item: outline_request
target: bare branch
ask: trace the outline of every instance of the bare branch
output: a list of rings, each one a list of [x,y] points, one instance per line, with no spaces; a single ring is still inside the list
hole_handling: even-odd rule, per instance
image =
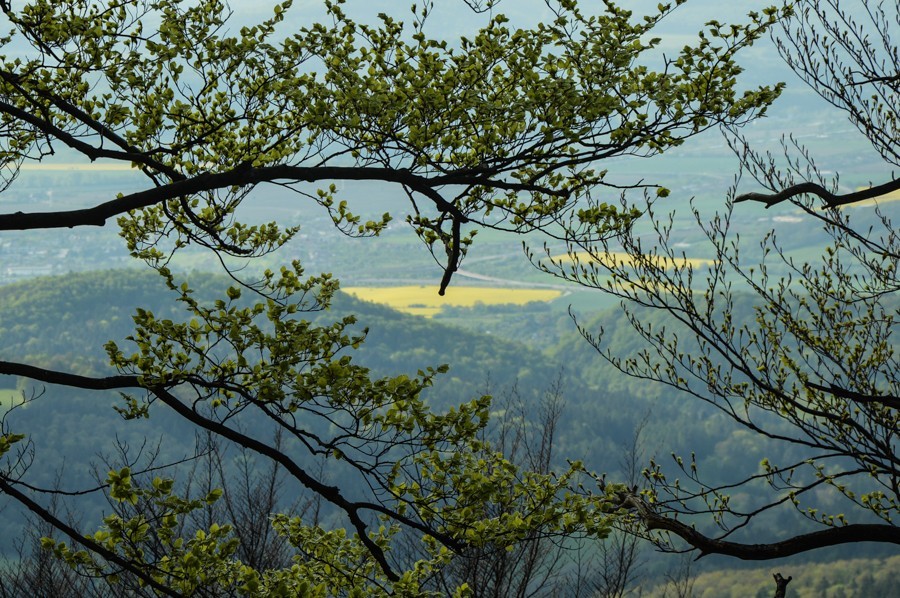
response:
[[[640,496],[629,493],[622,497],[622,506],[634,511],[645,524],[648,530],[659,530],[673,533],[701,552],[697,558],[712,554],[718,554],[738,558],[742,560],[766,560],[777,559],[829,546],[869,541],[896,544],[900,545],[900,529],[894,526],[885,524],[854,524],[838,527],[830,527],[821,531],[797,535],[787,540],[764,544],[745,544],[717,539],[706,536],[693,527],[682,522],[660,515]]]
[[[808,182],[797,184],[772,194],[753,192],[739,195],[735,197],[734,202],[756,201],[764,204],[768,208],[797,196],[805,194],[812,194],[824,199],[826,207],[837,207],[879,197],[900,189],[900,179],[895,179],[889,182],[851,193],[840,195],[833,194],[819,184]]]

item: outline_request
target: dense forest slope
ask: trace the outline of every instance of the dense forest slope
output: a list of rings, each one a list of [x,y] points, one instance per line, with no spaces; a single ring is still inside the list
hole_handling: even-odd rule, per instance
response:
[[[702,402],[666,395],[663,388],[624,377],[597,355],[574,330],[558,329],[549,336],[563,339],[545,350],[504,338],[496,326],[490,335],[403,314],[340,294],[329,312],[311,312],[301,317],[334,320],[346,314],[356,314],[359,329],[368,328],[367,339],[353,357],[379,375],[395,375],[447,363],[451,368],[429,391],[429,400],[437,406],[450,406],[487,393],[507,397],[514,387],[529,414],[537,415],[540,398],[559,379],[566,404],[555,438],[554,450],[558,460],[583,459],[588,466],[618,480],[636,429],[644,423],[639,447],[642,464],[653,454],[665,462],[671,453],[697,453],[698,463],[711,478],[726,480],[735,471],[755,468],[762,457],[773,454],[761,439],[737,428]],[[26,361],[73,372],[111,373],[102,348],[108,340],[123,341],[132,331],[131,315],[137,305],[174,321],[183,317],[173,296],[153,273],[124,270],[71,274],[64,277],[36,279],[0,287],[0,359]],[[159,452],[159,461],[176,460],[192,453],[196,440],[194,430],[165,409],[155,408],[149,420],[125,421],[111,407],[121,400],[114,394],[36,387],[26,381],[0,377],[0,396],[5,404],[22,393],[40,398],[6,415],[10,429],[28,433],[40,463],[57,463],[55,468],[28,472],[34,482],[46,487],[68,484],[96,471],[102,478],[108,468],[103,459],[114,458],[121,445]],[[589,328],[603,326],[617,349],[627,352],[638,347],[623,317],[611,310],[583,323]],[[192,275],[192,284],[199,297],[214,297],[229,285],[226,277]],[[0,538],[4,538],[4,550],[20,531],[21,519],[8,513],[0,522]],[[93,525],[100,520],[105,504],[99,502],[78,507],[83,523]],[[772,522],[774,536],[785,534],[797,525],[797,517],[788,512]],[[559,327],[572,325],[558,315],[546,314],[545,325]]]
[[[376,304],[362,302],[340,293],[329,311],[308,312],[300,317],[332,321],[351,313],[357,317],[357,330],[368,329],[365,343],[352,356],[379,375],[397,375],[449,363],[450,371],[430,390],[432,402],[442,405],[457,403],[483,394],[507,390],[517,381],[520,393],[530,402],[562,376],[569,410],[589,409],[615,417],[620,413],[650,409],[650,403],[634,404],[623,397],[592,392],[580,372],[572,372],[550,356],[524,344],[505,340],[496,334],[483,334],[400,313]],[[155,275],[131,270],[75,273],[64,277],[41,278],[0,287],[0,357],[11,361],[30,362],[73,372],[114,373],[107,363],[102,345],[111,339],[127,347],[125,339],[132,331],[131,315],[137,306],[154,312],[158,317],[179,320],[184,317],[173,295]],[[193,275],[192,286],[200,297],[212,298],[229,286],[227,277]],[[637,415],[609,426],[616,442],[628,438]],[[0,387],[14,388],[16,380],[3,380]]]
[[[536,409],[543,393],[562,376],[566,406],[557,432],[556,455],[560,458],[584,458],[594,469],[615,472],[619,467],[622,448],[630,439],[636,424],[650,408],[649,402],[592,390],[554,359],[522,344],[506,341],[495,335],[480,334],[414,317],[340,294],[329,312],[311,312],[301,317],[333,320],[350,313],[357,315],[359,329],[368,328],[367,340],[352,357],[379,375],[415,374],[416,370],[450,363],[450,369],[429,391],[429,400],[437,406],[450,406],[484,394],[509,395],[514,387],[527,410]],[[102,345],[112,339],[125,346],[132,330],[131,314],[138,305],[162,318],[183,319],[172,294],[153,273],[124,270],[73,274],[63,277],[41,278],[0,287],[0,359],[32,363],[76,373],[114,373],[107,363]],[[63,486],[96,473],[105,477],[104,458],[114,458],[122,443],[134,449],[147,443],[147,451],[159,450],[158,461],[177,460],[193,453],[196,432],[164,408],[153,407],[149,420],[123,421],[112,407],[121,401],[117,394],[37,386],[27,381],[0,376],[0,395],[6,404],[20,394],[38,399],[7,414],[11,429],[28,433],[40,464],[57,463],[57,467],[29,472],[30,480],[44,487]],[[191,282],[199,297],[213,297],[229,285],[225,277],[194,275]],[[83,522],[98,522],[104,505],[99,503],[93,507],[78,506]],[[14,538],[19,524],[16,517],[3,517],[0,538]]]

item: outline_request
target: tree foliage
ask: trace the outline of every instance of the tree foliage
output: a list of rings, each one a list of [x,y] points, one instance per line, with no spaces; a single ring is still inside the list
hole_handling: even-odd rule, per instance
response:
[[[199,498],[182,497],[168,476],[145,477],[129,466],[111,470],[99,489],[123,505],[146,505],[144,510],[111,513],[95,533],[85,535],[41,504],[42,489],[26,484],[31,455],[12,419],[5,420],[0,451],[9,461],[0,479],[0,489],[69,538],[44,540],[45,547],[86,575],[133,579],[131,590],[168,595],[420,595],[426,582],[455,557],[486,545],[500,550],[542,537],[572,533],[607,534],[615,487],[596,492],[579,491],[580,463],[558,472],[516,466],[481,437],[490,410],[487,396],[439,413],[429,408],[422,394],[446,368],[378,379],[351,358],[364,336],[347,331],[354,319],[313,323],[307,313],[328,308],[338,284],[328,275],[307,276],[298,262],[257,276],[238,273],[229,258],[247,260],[275,251],[299,230],[274,223],[248,223],[237,209],[252,206],[256,187],[278,185],[327,210],[336,227],[350,235],[378,235],[392,217],[363,222],[338,195],[340,180],[374,181],[394,185],[410,202],[408,222],[441,264],[443,292],[480,228],[600,242],[624,231],[638,213],[601,200],[611,185],[597,163],[608,157],[659,154],[711,126],[740,124],[763,113],[781,87],[739,91],[735,53],[755,40],[777,19],[776,10],[751,15],[748,25],[710,24],[697,40],[654,70],[647,65],[659,42],[651,32],[681,1],[640,19],[609,1],[594,15],[570,0],[548,2],[554,20],[518,30],[501,14],[486,16],[474,34],[454,41],[430,36],[429,4],[415,5],[406,22],[384,13],[370,24],[353,20],[348,2],[326,1],[324,20],[283,34],[289,2],[274,5],[271,17],[252,26],[232,23],[224,2],[39,0],[19,6],[3,2],[2,10],[11,27],[0,67],[0,117],[4,189],[14,184],[20,165],[72,152],[88,160],[128,164],[142,176],[142,188],[68,210],[1,214],[0,231],[104,225],[114,218],[131,253],[157,270],[183,310],[183,318],[162,317],[138,307],[129,343],[105,346],[116,375],[94,376],[14,362],[0,362],[0,373],[58,386],[122,393],[117,409],[125,419],[149,417],[165,408],[200,429],[273,461],[307,492],[330,504],[340,521],[330,527],[275,513],[271,524],[297,554],[290,568],[258,570],[236,558],[238,539],[227,522],[212,522],[185,536],[180,521],[220,498],[215,489]],[[219,255],[235,281],[216,301],[202,302],[169,262],[184,246],[203,246]],[[332,487],[313,464],[317,462],[358,477],[353,487]],[[396,560],[390,551],[400,536],[414,538],[415,558]],[[247,421],[267,421],[268,432],[249,431]],[[637,180],[631,188],[667,191]]]
[[[756,151],[735,127],[727,129],[728,140],[742,162],[742,175],[766,190],[737,194],[733,189],[723,210],[710,219],[696,211],[696,220],[716,260],[708,267],[693,267],[673,242],[671,221],[651,207],[647,211],[654,235],[623,235],[619,241],[631,259],[604,259],[616,244],[571,242],[574,264],[542,262],[544,268],[589,287],[601,288],[623,299],[630,323],[646,346],[632,355],[621,355],[604,339],[603,330],[581,329],[588,341],[619,370],[639,379],[659,382],[706,402],[753,433],[780,445],[782,458],[765,458],[757,471],[745,471],[728,483],[712,483],[690,458],[675,457],[674,471],[659,461],[649,465],[645,490],[620,496],[643,530],[668,550],[688,545],[703,554],[718,553],[745,559],[773,559],[838,544],[868,541],[899,544],[897,517],[900,506],[900,475],[897,432],[900,403],[896,339],[898,308],[898,241],[891,217],[892,204],[847,209],[900,188],[894,175],[863,190],[843,192],[836,178],[817,166],[810,151],[792,138],[783,140],[784,157]],[[796,2],[793,14],[773,37],[785,62],[826,101],[843,110],[884,160],[884,173],[897,164],[897,107],[900,103],[900,63],[895,38],[900,19],[896,6],[871,2]],[[791,253],[789,232],[772,230],[753,253],[733,229],[733,215],[752,200],[771,208],[789,203],[805,224],[818,224],[829,242],[819,257]],[[816,524],[806,533],[741,543],[742,531],[771,528],[766,517],[781,507],[793,507]],[[648,309],[667,314],[662,327],[645,317]],[[753,317],[741,318],[749,303]]]
[[[511,29],[502,15],[493,16],[473,37],[451,42],[426,36],[427,5],[416,9],[408,26],[384,14],[376,25],[357,24],[345,13],[342,2],[327,2],[329,23],[313,25],[277,41],[277,28],[290,4],[277,5],[271,19],[228,36],[225,6],[216,1],[188,7],[179,2],[94,4],[49,2],[7,11],[7,16],[35,52],[32,57],[7,60],[3,75],[9,95],[4,105],[5,161],[10,181],[23,160],[41,159],[62,144],[93,160],[117,160],[133,164],[147,176],[149,187],[84,209],[51,214],[15,213],[4,217],[2,230],[100,224],[134,210],[119,221],[130,247],[145,260],[165,259],[159,240],[171,237],[173,247],[189,242],[244,256],[272,250],[293,233],[271,224],[251,226],[233,220],[233,213],[253,186],[265,183],[285,184],[329,210],[337,226],[352,234],[377,234],[387,220],[363,222],[338,200],[331,185],[309,192],[298,184],[348,180],[382,181],[399,185],[412,202],[411,224],[428,245],[444,248],[445,287],[471,239],[461,231],[464,224],[516,231],[539,230],[562,235],[553,225],[575,226],[592,237],[609,233],[625,217],[612,204],[590,200],[590,190],[604,184],[605,172],[592,167],[600,159],[623,155],[653,155],[717,123],[740,123],[759,113],[778,93],[774,89],[737,92],[734,53],[758,37],[773,17],[770,13],[741,28],[712,23],[709,32],[656,72],[640,60],[660,42],[647,36],[673,6],[640,20],[609,2],[600,15],[585,15],[574,2],[551,3],[556,19],[532,29]],[[159,19],[156,30],[144,32],[144,20]]]

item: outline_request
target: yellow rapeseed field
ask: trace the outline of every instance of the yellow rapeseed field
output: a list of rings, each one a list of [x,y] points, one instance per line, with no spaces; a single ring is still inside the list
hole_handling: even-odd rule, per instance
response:
[[[865,200],[844,206],[845,207],[871,207],[883,203],[900,200],[900,190],[894,191],[876,198]],[[868,189],[867,185],[862,187],[857,187],[857,191]]]
[[[669,268],[682,267],[689,265],[695,268],[703,266],[716,264],[714,260],[699,258],[674,258],[674,260],[666,256],[658,256],[654,258],[656,264],[664,268]],[[599,261],[606,265],[631,265],[633,262],[633,257],[629,254],[622,252],[611,252],[599,257]],[[575,254],[580,263],[587,264],[596,260],[585,252],[579,252]],[[567,254],[552,256],[552,261],[565,263],[573,261],[571,255]]]
[[[375,287],[348,287],[341,289],[356,298],[386,305],[399,311],[411,314],[431,317],[440,312],[444,306],[468,307],[480,303],[487,305],[498,304],[523,304],[535,301],[548,302],[562,295],[562,291],[554,290],[520,289],[508,288],[452,286],[448,288],[444,296],[438,295],[438,286],[417,286]]]

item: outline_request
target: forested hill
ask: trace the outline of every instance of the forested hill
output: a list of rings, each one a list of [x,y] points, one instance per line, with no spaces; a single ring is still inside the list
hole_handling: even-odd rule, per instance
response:
[[[151,311],[159,318],[180,321],[188,316],[155,273],[132,270],[111,270],[71,274],[63,277],[38,278],[0,287],[0,300],[4,307],[0,320],[1,353],[5,359],[53,364],[67,370],[106,368],[103,344],[110,340],[120,342],[133,332],[132,313],[138,307]],[[334,321],[347,314],[357,315],[360,329],[367,328],[371,331],[358,355],[371,367],[383,373],[415,373],[416,369],[448,363],[453,366],[450,376],[483,389],[487,373],[497,384],[506,384],[518,377],[524,377],[530,385],[553,377],[557,368],[536,351],[483,334],[477,334],[399,313],[373,303],[365,303],[340,293],[330,310],[309,312],[300,316],[311,320]],[[193,275],[190,284],[202,301],[221,297],[231,281],[226,276]]]
[[[594,469],[612,472],[619,468],[621,453],[639,419],[650,409],[646,401],[591,390],[555,360],[521,344],[444,325],[339,295],[330,311],[305,313],[302,317],[334,321],[346,314],[356,314],[359,329],[368,328],[367,338],[358,351],[347,353],[379,375],[415,374],[417,370],[449,363],[450,372],[438,377],[427,398],[437,407],[448,407],[488,393],[497,395],[497,409],[515,387],[528,413],[536,416],[541,395],[561,377],[566,404],[553,447],[558,458],[584,458]],[[63,277],[40,278],[0,287],[0,358],[78,373],[113,374],[102,347],[110,339],[127,348],[126,337],[133,332],[132,314],[137,306],[153,312],[158,317],[181,321],[187,317],[156,274],[131,270],[74,273]],[[0,375],[0,395],[3,411],[22,394],[38,399],[7,414],[7,426],[14,431],[27,431],[36,455],[46,467],[28,472],[31,482],[41,487],[63,486],[96,474],[102,478],[123,446],[146,453],[159,450],[159,462],[174,462],[194,453],[196,431],[160,404],[152,406],[149,420],[124,421],[112,407],[122,403],[118,394],[48,387]],[[227,277],[193,274],[191,284],[199,298],[212,298],[229,286]],[[7,551],[21,530],[22,518],[10,516],[0,520],[1,551]],[[84,522],[100,521],[107,505],[100,499],[78,505],[78,511]]]
[[[536,407],[542,393],[561,377],[565,405],[556,450],[558,457],[583,459],[596,469],[612,473],[619,469],[623,447],[628,445],[638,423],[645,420],[646,453],[696,452],[700,458],[709,457],[710,466],[724,469],[734,465],[732,459],[762,459],[764,448],[699,402],[666,395],[662,386],[627,378],[606,363],[572,329],[561,344],[543,352],[523,344],[407,315],[341,294],[330,311],[305,314],[312,319],[335,320],[346,314],[356,315],[359,329],[368,328],[367,339],[353,357],[379,375],[413,374],[419,369],[447,364],[451,367],[429,391],[433,404],[450,406],[487,393],[504,395],[515,385],[526,406]],[[137,306],[152,311],[159,317],[179,321],[187,317],[156,274],[132,270],[114,270],[71,274],[64,277],[41,278],[0,287],[0,359],[35,363],[72,372],[112,373],[102,348],[109,339],[121,342],[133,331],[131,316]],[[626,352],[637,347],[634,333],[617,313],[608,311],[590,322],[588,328],[604,326],[618,349]],[[212,298],[223,292],[230,280],[223,276],[193,275],[191,284],[199,297]],[[51,416],[61,408],[50,394],[28,408],[32,414],[47,409]],[[111,408],[96,414],[113,417],[108,425],[121,426]],[[0,380],[0,387],[15,388],[16,380]]]
[[[113,339],[127,350],[126,337],[133,333],[132,315],[137,307],[153,312],[157,318],[182,321],[189,316],[155,273],[133,270],[107,270],[40,278],[0,287],[0,302],[4,307],[0,316],[0,357],[11,361],[32,362],[70,372],[111,372],[102,345]],[[300,317],[321,322],[331,322],[351,313],[357,318],[356,330],[369,329],[360,350],[348,354],[381,375],[414,374],[419,369],[447,364],[451,369],[434,391],[440,400],[459,402],[490,390],[499,391],[518,381],[520,388],[532,391],[546,389],[562,373],[566,379],[567,394],[582,397],[586,386],[553,359],[533,348],[492,335],[475,332],[402,313],[339,293],[330,310],[303,313]],[[190,284],[201,301],[222,297],[231,282],[226,276],[193,274]]]
[[[514,386],[527,406],[536,408],[542,394],[562,376],[562,391],[566,402],[555,451],[560,458],[586,459],[596,470],[618,470],[622,447],[630,441],[635,426],[651,408],[649,400],[611,392],[583,383],[583,373],[572,370],[550,356],[522,344],[407,315],[340,294],[329,312],[312,312],[303,317],[333,321],[346,314],[356,315],[359,329],[368,328],[368,336],[358,351],[347,353],[379,375],[415,374],[417,370],[447,364],[451,367],[428,392],[431,402],[439,406],[450,406],[484,394],[508,395]],[[113,373],[104,356],[103,345],[111,339],[121,343],[133,330],[131,316],[137,306],[151,311],[159,317],[179,321],[187,317],[157,275],[131,270],[74,273],[63,277],[40,278],[0,287],[0,359],[38,364],[71,372]],[[63,391],[50,390],[16,417],[48,417],[39,430],[58,425],[80,429],[77,414],[82,399],[67,398],[64,405],[57,395]],[[101,417],[106,425],[127,429],[135,422],[122,422],[109,406],[118,399],[113,393],[100,402],[94,392],[92,398],[84,398],[85,417]],[[199,297],[212,298],[229,286],[227,277],[194,275],[191,284]],[[0,388],[13,389],[22,381],[0,378]],[[56,413],[67,412],[67,420],[52,423]],[[52,441],[57,442],[67,434],[59,428]]]
[[[340,294],[329,312],[313,312],[303,317],[333,321],[346,314],[356,314],[358,327],[370,330],[360,349],[351,355],[379,375],[415,374],[418,369],[449,363],[450,369],[428,390],[430,402],[441,408],[488,393],[497,395],[497,409],[515,386],[528,414],[538,417],[540,396],[561,377],[565,408],[553,442],[557,460],[583,459],[588,466],[615,479],[620,475],[623,458],[639,424],[645,422],[641,448],[643,461],[654,455],[666,462],[672,452],[687,455],[694,451],[703,470],[714,479],[725,479],[735,470],[756,467],[768,450],[759,438],[736,428],[698,401],[666,395],[665,390],[645,382],[629,380],[604,363],[589,346],[572,331],[564,342],[543,352],[520,343],[396,312]],[[42,278],[0,287],[0,358],[76,372],[111,373],[102,348],[109,339],[120,342],[132,332],[131,315],[138,306],[175,321],[185,318],[172,294],[153,273],[124,270],[81,273],[55,278]],[[161,459],[177,460],[193,452],[195,432],[162,406],[151,409],[151,419],[125,422],[111,407],[119,402],[119,395],[36,387],[12,378],[0,377],[0,393],[5,405],[22,390],[28,395],[44,393],[39,399],[9,414],[8,423],[12,430],[27,430],[43,463],[59,463],[58,468],[39,472],[36,481],[47,486],[77,478],[117,450],[111,439],[139,448],[148,438],[150,447],[161,440]],[[589,325],[604,325],[624,351],[635,345],[621,316],[611,311]],[[194,274],[191,282],[199,297],[211,298],[229,286],[227,277]],[[5,518],[0,537],[11,539],[17,535],[18,518]],[[83,511],[84,521],[97,521],[104,505],[98,504],[95,512]],[[787,533],[792,521],[784,519],[777,524]]]

